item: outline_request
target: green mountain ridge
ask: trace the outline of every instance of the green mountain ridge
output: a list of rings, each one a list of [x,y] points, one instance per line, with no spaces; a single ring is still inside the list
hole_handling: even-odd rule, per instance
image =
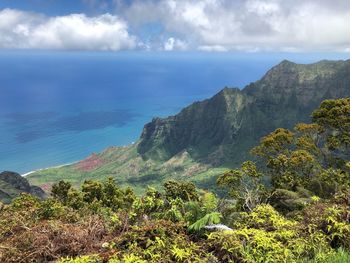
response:
[[[216,176],[228,168],[237,166],[244,160],[249,158],[249,149],[256,145],[260,137],[279,127],[290,128],[299,122],[308,122],[312,111],[322,100],[345,97],[350,97],[350,60],[342,61],[322,61],[309,65],[298,64],[285,60],[267,72],[263,78],[247,86],[242,90],[235,88],[225,88],[211,98],[200,102],[196,102],[185,108],[176,115],[165,118],[155,118],[149,123],[145,125],[140,138],[135,144],[125,147],[112,147],[99,154],[95,154],[76,164],[59,168],[47,169],[30,174],[28,180],[47,189],[53,183],[63,179],[79,186],[86,178],[99,179],[112,176],[121,184],[135,187],[141,191],[148,185],[158,186],[165,180],[170,179],[190,180],[205,188],[211,186],[215,180]]]
[[[44,198],[45,197],[45,193],[40,187],[34,186],[29,184],[27,180],[17,173],[5,171],[5,172],[0,173],[0,201],[4,203],[10,203],[12,199],[13,199],[18,196],[22,193],[29,193],[40,198]]]

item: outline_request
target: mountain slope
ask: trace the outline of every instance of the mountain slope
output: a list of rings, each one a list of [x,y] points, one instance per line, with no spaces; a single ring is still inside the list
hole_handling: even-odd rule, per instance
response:
[[[181,111],[178,115],[169,117],[165,119],[155,119],[144,128],[138,149],[140,154],[147,158],[165,160],[185,149],[189,150],[191,155],[203,162],[207,162],[214,165],[235,159],[242,155],[242,151],[246,153],[248,145],[255,144],[260,137],[278,127],[291,127],[297,122],[309,120],[310,113],[323,99],[330,98],[346,97],[350,95],[350,61],[341,61],[337,62],[325,61],[309,65],[299,65],[288,61],[284,61],[270,70],[262,79],[249,85],[241,91],[237,89],[225,89],[209,100],[193,104]]]
[[[44,198],[45,196],[45,192],[40,188],[36,186],[31,186],[27,180],[17,173],[4,171],[6,172],[4,172],[0,173],[0,201],[4,203],[9,203],[12,199],[16,197],[21,193],[29,193],[34,195],[40,198]]]
[[[76,184],[80,184],[85,178],[97,178],[113,176],[122,184],[132,185],[141,188],[148,184],[157,185],[166,179],[173,178],[191,180],[205,187],[213,183],[215,176],[226,168],[235,166],[249,157],[249,149],[257,143],[260,137],[278,127],[292,128],[296,122],[307,122],[313,109],[317,107],[322,100],[330,98],[350,97],[350,60],[346,61],[323,61],[313,64],[303,65],[285,61],[274,67],[260,80],[247,86],[242,90],[227,87],[211,98],[200,102],[196,102],[182,110],[179,114],[165,118],[155,118],[144,127],[140,140],[136,144],[126,147],[112,147],[102,153],[94,155],[83,161],[76,164],[60,168],[43,170],[30,175],[27,179],[37,184],[52,183],[60,179],[67,179]]]

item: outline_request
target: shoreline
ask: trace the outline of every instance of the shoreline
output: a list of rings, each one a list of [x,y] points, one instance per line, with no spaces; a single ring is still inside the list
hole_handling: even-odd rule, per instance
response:
[[[37,169],[20,175],[23,177],[25,177],[36,172],[48,169],[60,168],[66,166],[72,165],[77,163],[80,161],[77,161],[73,162],[60,165],[44,168]]]

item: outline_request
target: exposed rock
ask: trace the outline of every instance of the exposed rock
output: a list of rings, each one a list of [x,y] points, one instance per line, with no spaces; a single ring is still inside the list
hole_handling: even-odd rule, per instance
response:
[[[221,224],[211,224],[213,225],[208,225],[204,227],[205,229],[215,231],[227,231],[234,230],[229,227],[225,225]]]
[[[45,192],[39,187],[35,186],[31,186],[28,182],[26,178],[22,177],[20,174],[12,172],[6,171],[1,173],[0,174],[0,201],[6,203],[10,202],[13,198],[17,197],[20,193],[29,193],[40,198],[45,198],[46,196]]]

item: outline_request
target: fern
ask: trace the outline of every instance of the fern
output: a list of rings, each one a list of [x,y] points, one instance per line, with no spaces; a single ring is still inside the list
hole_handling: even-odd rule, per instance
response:
[[[197,232],[203,229],[205,226],[213,224],[219,224],[222,216],[221,213],[217,212],[213,212],[208,214],[207,214],[203,217],[188,227],[189,231],[193,231]]]

